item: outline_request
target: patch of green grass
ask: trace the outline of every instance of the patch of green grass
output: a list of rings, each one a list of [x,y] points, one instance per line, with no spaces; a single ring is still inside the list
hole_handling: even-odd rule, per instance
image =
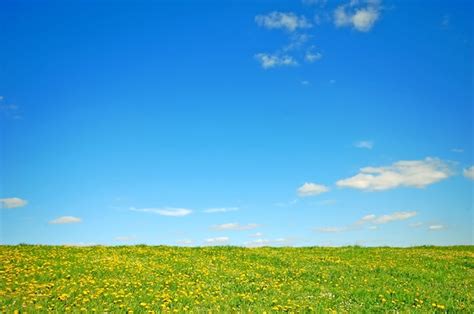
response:
[[[181,312],[275,312],[279,311],[298,312],[409,312],[410,310],[474,313],[474,246],[449,247],[375,248],[346,247],[338,248],[264,248],[208,247],[192,248],[135,246],[111,247],[0,246],[0,312],[72,311],[99,312],[133,311],[138,312],[162,311]]]

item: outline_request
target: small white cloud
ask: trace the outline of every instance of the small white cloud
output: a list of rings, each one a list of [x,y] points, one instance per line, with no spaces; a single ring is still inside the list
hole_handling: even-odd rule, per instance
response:
[[[445,229],[445,226],[443,225],[437,224],[435,225],[431,225],[427,228],[430,230],[435,231],[439,231]]]
[[[206,209],[202,212],[207,213],[221,213],[237,211],[240,209],[237,207],[222,207],[220,208],[212,208]]]
[[[463,170],[463,175],[467,178],[473,180],[474,180],[474,166],[472,166]]]
[[[270,245],[271,241],[267,239],[263,239],[259,238],[261,239],[257,239],[243,243],[246,245],[244,246],[253,247],[257,247],[266,246]]]
[[[229,230],[234,231],[240,231],[251,230],[256,228],[260,226],[259,225],[254,223],[251,223],[246,225],[242,225],[238,223],[225,223],[223,224],[215,225],[211,228],[214,230],[219,231]]]
[[[366,140],[362,140],[354,143],[354,146],[358,148],[369,149],[369,150],[373,148],[374,146],[374,145],[373,141]]]
[[[229,237],[217,237],[213,238],[209,238],[205,240],[205,243],[211,245],[220,245],[227,244],[229,241],[230,240]]]
[[[0,199],[0,208],[13,208],[22,207],[27,205],[28,201],[22,199],[20,198],[15,197],[11,198],[4,198]]]
[[[396,212],[389,214],[379,216],[372,214],[366,215],[352,224],[347,226],[337,227],[328,227],[316,228],[315,231],[327,233],[335,233],[349,231],[357,230],[366,225],[369,225],[368,229],[373,230],[378,229],[378,225],[384,224],[396,221],[400,221],[409,219],[417,215],[417,211],[405,211],[401,212]]]
[[[134,236],[118,236],[113,239],[120,242],[127,242],[135,240],[137,238]]]
[[[415,222],[417,223],[413,223],[409,225],[410,227],[414,228],[418,228],[422,226],[424,224],[421,222]]]
[[[292,32],[298,29],[304,29],[312,27],[311,23],[303,16],[298,16],[294,13],[290,12],[279,12],[275,11],[265,15],[258,15],[255,17],[255,21],[258,25],[268,29],[283,29]]]
[[[451,149],[451,152],[458,153],[463,153],[464,151],[464,149],[460,148],[455,148]]]
[[[305,59],[308,63],[312,63],[321,59],[322,58],[322,54],[319,52],[314,51],[314,46],[311,46],[306,52],[304,57]]]
[[[306,182],[302,186],[298,188],[297,192],[300,197],[304,197],[318,195],[329,191],[329,188],[323,185],[319,184]]]
[[[368,1],[366,7],[354,8],[358,2],[352,2],[348,4],[339,6],[335,9],[334,14],[334,24],[338,27],[350,26],[359,31],[363,32],[367,32],[371,30],[373,26],[380,16],[380,7],[378,1]]]
[[[442,18],[441,23],[442,28],[447,28],[449,27],[451,22],[451,18],[449,14],[445,14]]]
[[[77,217],[71,216],[64,216],[60,217],[50,221],[49,224],[65,224],[78,223],[82,222],[82,219]]]
[[[248,236],[250,237],[254,237],[259,238],[263,236],[263,233],[259,232],[257,232]]]
[[[326,233],[337,233],[346,231],[349,229],[346,227],[322,227],[320,228],[316,228],[315,230],[319,232]]]
[[[192,213],[192,210],[183,208],[148,208],[138,209],[133,207],[129,209],[132,211],[140,212],[144,212],[158,214],[163,216],[178,217],[186,216]]]
[[[255,57],[260,63],[262,67],[262,68],[267,69],[284,66],[294,66],[298,65],[297,61],[291,56],[287,55],[272,54],[264,53],[259,53],[255,55]]]
[[[360,172],[355,176],[337,181],[337,186],[342,187],[346,187],[370,191],[378,191],[402,187],[409,187],[422,188],[445,179],[452,175],[451,169],[448,164],[439,159],[429,157],[423,160],[399,161],[389,166],[381,167],[367,167],[360,169]]]
[[[403,212],[393,212],[395,213],[379,216],[371,215],[365,216],[367,222],[371,222],[375,224],[385,224],[390,222],[395,221],[405,220],[416,216],[418,212],[414,211],[407,211]]]
[[[180,239],[182,240],[178,240],[175,242],[179,245],[188,246],[193,244],[194,242],[193,240],[187,239]]]

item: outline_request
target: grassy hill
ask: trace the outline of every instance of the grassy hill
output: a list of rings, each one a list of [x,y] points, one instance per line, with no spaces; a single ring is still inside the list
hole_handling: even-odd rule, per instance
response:
[[[268,248],[208,247],[190,248],[157,246],[85,247],[37,246],[0,246],[0,311],[9,313],[17,310],[21,312],[55,311],[116,312],[132,311],[137,312],[241,312],[314,312],[409,311],[474,312],[474,247],[362,248],[358,247],[324,248],[315,247],[301,248]]]

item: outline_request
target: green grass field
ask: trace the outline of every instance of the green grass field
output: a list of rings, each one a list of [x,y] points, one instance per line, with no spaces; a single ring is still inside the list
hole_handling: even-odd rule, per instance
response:
[[[366,248],[354,247],[332,248],[257,248],[221,247],[183,248],[159,246],[91,247],[25,246],[0,246],[0,309],[2,313],[19,312],[75,311],[98,312],[205,312],[334,312],[414,312],[474,312],[474,246],[398,248]]]

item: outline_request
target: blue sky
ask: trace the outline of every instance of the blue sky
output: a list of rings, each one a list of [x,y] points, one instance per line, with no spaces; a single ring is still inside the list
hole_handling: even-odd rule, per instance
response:
[[[473,244],[473,50],[472,3],[468,1],[259,1],[1,1],[0,10],[2,24],[0,58],[0,159],[1,243],[81,244],[260,245],[373,245]]]

